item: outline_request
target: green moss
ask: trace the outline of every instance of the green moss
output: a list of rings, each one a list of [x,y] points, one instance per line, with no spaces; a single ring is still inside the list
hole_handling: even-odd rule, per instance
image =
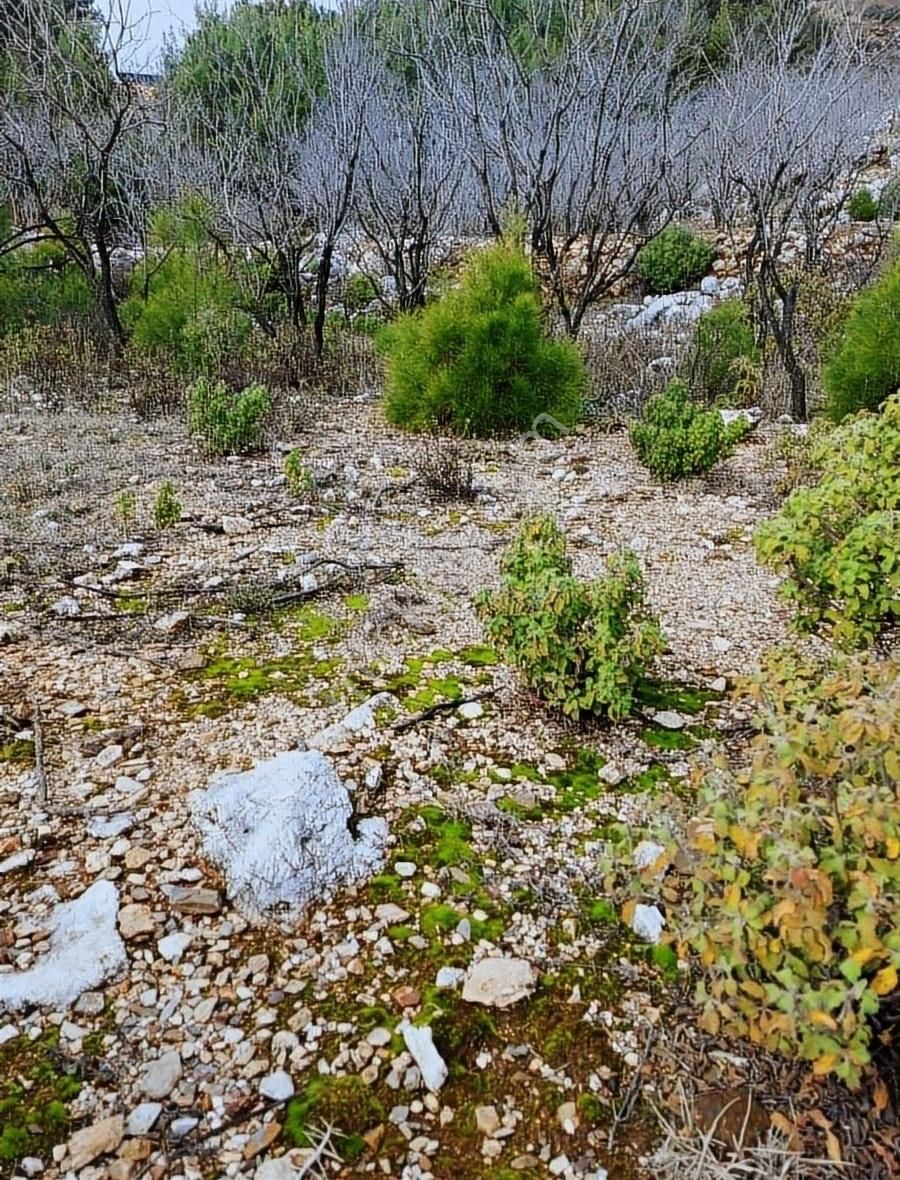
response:
[[[544,811],[540,806],[528,807],[508,797],[504,797],[496,802],[497,809],[520,820],[535,822],[544,819]]]
[[[344,599],[344,605],[348,610],[356,612],[363,612],[369,609],[369,598],[364,594],[355,593],[357,594],[348,594]]]
[[[722,694],[712,690],[672,682],[654,681],[644,681],[636,690],[636,702],[647,711],[659,711],[670,710],[694,716],[700,714],[710,702],[721,699]]]
[[[638,773],[628,783],[623,785],[623,791],[629,793],[652,792],[669,783],[671,779],[668,770],[664,764],[654,762],[645,770]]]
[[[640,739],[652,748],[667,751],[681,751],[690,750],[696,747],[697,741],[690,733],[683,730],[674,730],[665,728],[661,726],[646,726],[639,733]]]
[[[665,944],[648,947],[648,961],[657,968],[664,979],[668,982],[675,982],[679,979],[678,957],[676,952],[672,946]]]
[[[605,791],[598,779],[598,772],[605,765],[605,760],[595,752],[589,749],[579,749],[572,767],[562,771],[548,775],[548,780],[556,789],[555,807],[557,811],[568,812],[582,809],[586,803],[595,800]]]
[[[351,1161],[360,1155],[364,1147],[363,1134],[384,1120],[385,1112],[383,1104],[358,1076],[339,1077],[317,1076],[310,1080],[303,1091],[288,1103],[283,1130],[284,1136],[292,1144],[299,1147],[310,1147],[316,1140],[316,1128],[325,1125],[333,1125],[341,1134],[337,1142],[344,1158]]]
[[[254,656],[214,655],[193,679],[215,683],[217,690],[216,698],[193,704],[192,711],[195,715],[220,716],[231,706],[243,704],[275,692],[294,698],[309,688],[314,682],[328,682],[342,665],[339,657],[318,658],[306,647],[294,654],[262,660]]]
[[[412,938],[415,933],[412,927],[402,924],[388,927],[387,932],[387,936],[394,942],[405,942]]]
[[[140,615],[146,615],[149,609],[149,605],[146,599],[138,596],[119,596],[114,599],[115,608],[118,613]]]
[[[465,915],[446,904],[437,903],[423,908],[420,915],[420,927],[424,936],[431,940],[439,935],[453,932]]]
[[[463,649],[459,654],[460,661],[467,666],[478,668],[493,666],[499,662],[494,648],[483,645],[472,645]]]
[[[58,1052],[59,1030],[53,1028],[33,1042],[19,1036],[0,1048],[0,1161],[10,1162],[27,1155],[48,1157],[54,1146],[67,1138],[69,1131],[68,1103],[80,1094],[82,1084],[76,1072],[76,1063],[66,1061]]]
[[[589,1126],[597,1126],[602,1124],[608,1116],[608,1112],[599,1098],[591,1093],[581,1093],[576,1100],[576,1107],[579,1115]]]
[[[423,683],[402,702],[409,712],[417,712],[428,708],[441,701],[452,701],[460,699],[464,696],[463,688],[461,682],[453,677],[436,677]]]
[[[619,919],[616,909],[608,900],[600,898],[588,899],[582,903],[581,914],[583,921],[590,925],[614,925],[618,923]]]

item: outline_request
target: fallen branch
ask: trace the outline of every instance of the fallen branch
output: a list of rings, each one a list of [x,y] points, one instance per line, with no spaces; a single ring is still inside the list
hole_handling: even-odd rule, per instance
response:
[[[413,716],[394,723],[392,727],[393,731],[398,733],[407,731],[420,723],[433,717],[441,712],[456,709],[466,704],[473,703],[492,697],[496,694],[497,689],[487,689],[467,697],[438,702]]]

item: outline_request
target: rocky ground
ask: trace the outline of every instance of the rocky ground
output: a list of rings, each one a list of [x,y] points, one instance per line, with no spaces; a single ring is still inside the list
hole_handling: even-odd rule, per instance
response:
[[[366,398],[298,407],[266,455],[218,462],[201,459],[178,419],[141,420],[115,407],[4,414],[0,466],[3,499],[0,613],[0,1175],[123,1179],[376,1174],[412,1178],[659,1176],[663,1115],[681,1129],[680,1100],[698,1088],[747,1101],[745,1086],[769,1078],[749,1107],[754,1126],[802,1101],[795,1072],[697,1034],[674,963],[653,944],[655,905],[629,930],[603,892],[603,862],[634,822],[661,826],[690,793],[691,764],[740,739],[746,717],[725,691],[787,632],[774,579],[755,565],[751,530],[775,505],[774,426],[762,426],[708,479],[661,489],[636,462],[624,434],[589,429],[559,440],[475,445],[476,499],[463,503],[435,496],[421,481],[422,445],[385,428],[377,404]],[[498,555],[523,513],[540,508],[564,521],[579,573],[589,576],[623,543],[638,552],[670,647],[636,718],[609,728],[567,726],[529,698],[486,644],[472,605],[476,590],[496,584]],[[243,893],[228,855],[213,856],[201,816],[214,778],[307,749],[289,773],[323,775],[329,798],[303,817],[266,814],[260,864],[297,875],[293,893],[259,871]],[[338,834],[341,851],[285,862],[285,823]],[[172,480],[183,511],[173,528],[155,529],[150,508],[162,479]],[[299,447],[316,486],[297,498],[284,485],[283,455]],[[335,872],[344,880],[300,915],[290,901]],[[261,851],[240,818],[229,831],[236,857]],[[253,798],[255,780],[231,777],[231,796]],[[375,694],[388,694],[349,726],[340,721]],[[866,1124],[843,1134],[865,1140]]]

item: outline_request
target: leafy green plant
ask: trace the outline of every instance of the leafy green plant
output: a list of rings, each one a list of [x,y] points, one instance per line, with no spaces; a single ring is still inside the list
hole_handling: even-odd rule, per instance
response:
[[[347,278],[344,284],[343,295],[343,303],[350,313],[361,311],[369,305],[376,297],[377,293],[375,285],[370,277],[361,273],[355,273]]]
[[[703,971],[695,996],[702,1009],[700,1026],[713,1035],[738,1036],[811,1062],[815,1075],[834,1074],[853,1085],[870,1059],[871,1023],[885,998],[897,993],[900,964],[900,929],[895,921],[900,895],[900,765],[896,742],[900,716],[900,668],[895,661],[846,660],[825,671],[795,656],[777,654],[747,688],[757,704],[760,732],[752,743],[749,763],[735,769],[724,763],[707,776],[699,792],[699,811],[664,855],[644,872],[648,885],[679,852],[690,864],[690,881],[668,907],[669,939]]]
[[[635,690],[664,646],[661,630],[647,603],[642,574],[636,557],[626,549],[610,558],[604,577],[589,583],[574,578],[564,536],[551,516],[536,516],[526,521],[501,561],[502,585],[497,592],[482,592],[476,601],[488,633],[501,657],[517,666],[529,688],[571,718],[594,714],[619,718],[631,711]]]
[[[893,221],[900,219],[900,174],[888,181],[880,195],[878,203],[878,216],[883,219]]]
[[[134,522],[136,515],[136,499],[134,493],[127,491],[122,491],[117,494],[115,504],[116,514],[122,526],[126,531]]]
[[[92,293],[83,274],[72,265],[63,247],[52,241],[44,241],[20,249],[0,260],[0,336],[5,336],[30,325],[58,325],[65,320],[88,322],[94,306]],[[3,228],[0,224],[0,241],[3,241]]]
[[[214,383],[206,378],[199,378],[188,390],[188,411],[190,432],[199,438],[208,453],[215,455],[248,453],[258,448],[262,440],[263,422],[271,407],[271,399],[265,387],[258,384],[249,386],[239,393],[231,392],[223,382]]]
[[[683,368],[683,375],[693,393],[699,393],[707,404],[719,403],[725,405],[746,404],[748,394],[754,395],[759,391],[760,358],[747,306],[739,300],[729,299],[712,308],[698,320],[694,339]],[[747,381],[753,375],[757,380]]]
[[[900,616],[900,393],[889,398],[881,415],[861,413],[811,444],[811,460],[823,474],[816,486],[796,489],[777,514],[758,528],[755,540],[758,560],[786,575],[780,593],[797,608],[795,624],[802,631],[826,630],[840,646],[868,645]]]
[[[160,486],[155,499],[153,509],[154,522],[159,529],[171,528],[181,520],[182,506],[176,495],[175,490],[171,482],[166,480]]]
[[[304,462],[302,454],[299,449],[292,449],[286,457],[284,463],[284,473],[287,486],[291,496],[298,497],[308,496],[314,489],[314,480],[312,474]]]
[[[375,338],[387,361],[386,415],[393,424],[413,429],[433,429],[434,424],[459,433],[483,436],[530,428],[539,417],[551,426],[570,427],[578,417],[587,374],[579,351],[572,341],[550,339],[543,333],[539,289],[529,263],[518,246],[507,240],[469,255],[459,285],[421,311],[400,317]]]
[[[827,396],[827,413],[835,422],[859,410],[875,410],[885,398],[900,388],[900,258],[893,261],[874,284],[860,293],[854,303],[837,339],[833,342],[830,359],[823,369],[823,382]]]
[[[653,294],[664,294],[687,289],[700,280],[709,270],[716,256],[716,251],[710,243],[686,227],[670,225],[647,243],[638,253],[635,266],[638,275]]]
[[[848,214],[854,221],[865,222],[872,222],[878,214],[878,206],[869,188],[862,188],[853,193],[848,202],[847,207]]]
[[[726,427],[718,410],[711,410],[689,400],[686,387],[682,382],[673,381],[664,392],[649,399],[640,418],[631,425],[630,440],[641,462],[659,479],[674,480],[704,473],[728,455],[733,446],[747,431],[747,423],[740,419]]]

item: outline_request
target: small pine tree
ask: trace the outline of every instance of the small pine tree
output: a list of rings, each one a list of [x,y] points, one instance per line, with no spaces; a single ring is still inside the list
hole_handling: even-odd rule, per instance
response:
[[[587,373],[580,353],[573,341],[549,339],[543,332],[539,287],[522,249],[505,239],[488,248],[472,253],[466,263],[460,284],[424,310],[401,317],[376,338],[387,361],[386,415],[395,425],[418,430],[439,427],[483,437],[531,428],[538,417],[568,428],[578,420]]]
[[[837,423],[848,415],[861,410],[876,410],[883,401],[900,388],[900,259],[894,261],[880,279],[858,296],[838,338],[834,343],[831,358],[823,370],[823,383],[826,391],[828,416]]]

